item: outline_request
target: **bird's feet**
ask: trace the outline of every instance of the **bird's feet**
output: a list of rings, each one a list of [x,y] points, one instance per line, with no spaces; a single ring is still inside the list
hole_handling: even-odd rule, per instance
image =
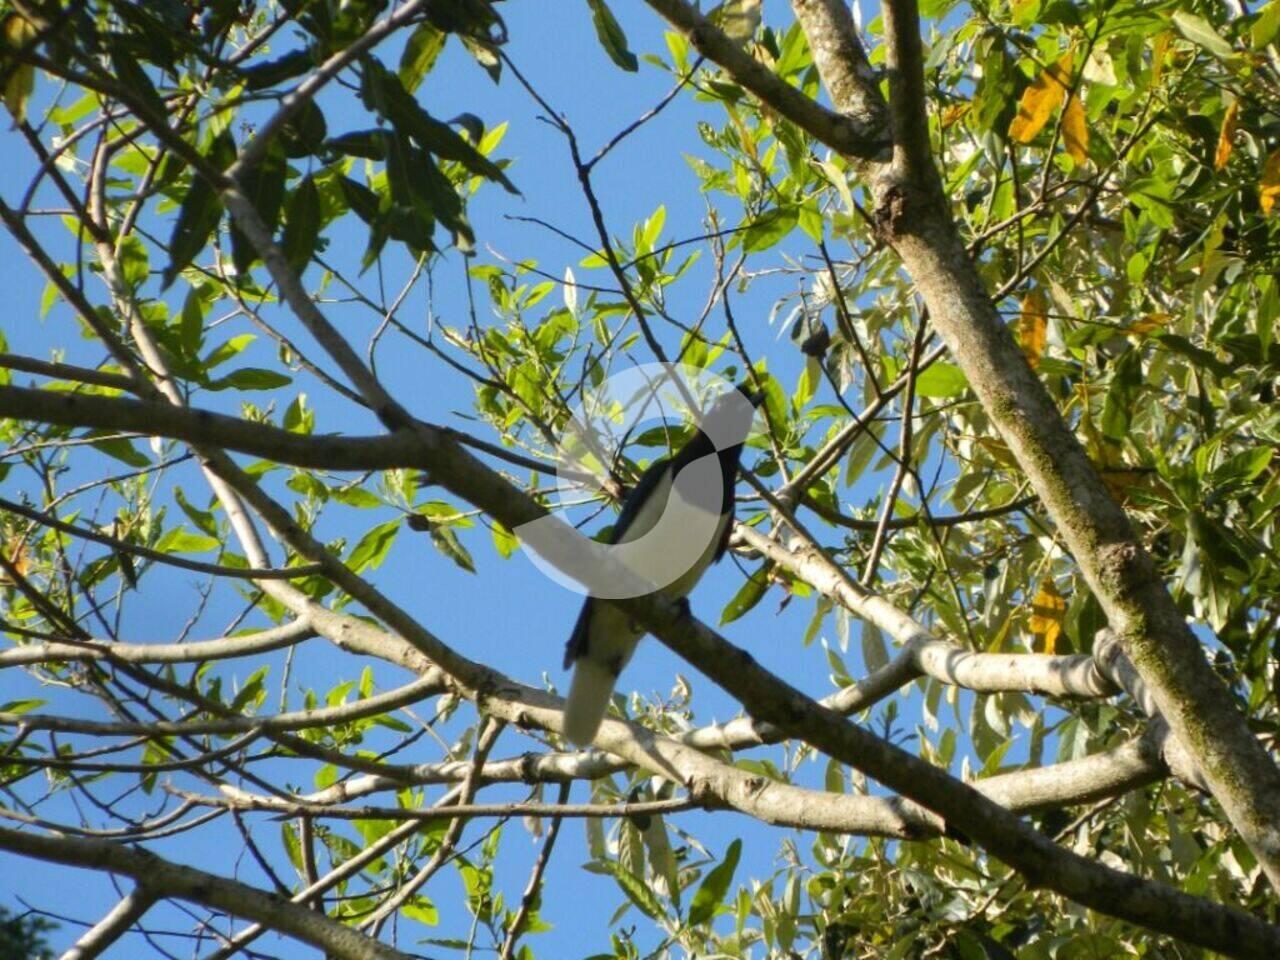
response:
[[[688,597],[680,597],[675,602],[678,613],[678,619],[682,621],[693,620],[693,615]]]

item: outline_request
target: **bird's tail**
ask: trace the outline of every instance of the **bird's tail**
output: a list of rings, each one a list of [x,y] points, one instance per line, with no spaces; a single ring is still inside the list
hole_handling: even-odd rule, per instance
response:
[[[588,657],[581,657],[576,662],[564,716],[564,735],[571,741],[579,745],[587,745],[593,740],[606,713],[616,681],[616,676],[605,666],[597,663]]]

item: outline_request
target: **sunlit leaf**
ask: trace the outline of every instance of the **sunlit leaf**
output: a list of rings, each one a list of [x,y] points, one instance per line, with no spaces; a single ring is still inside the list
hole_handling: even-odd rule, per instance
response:
[[[1084,108],[1078,96],[1073,95],[1068,98],[1062,117],[1062,132],[1065,149],[1077,164],[1084,164],[1088,159],[1089,132]]]
[[[616,65],[629,72],[638,71],[638,61],[634,53],[629,50],[625,34],[605,0],[587,0],[599,42]]]
[[[1032,369],[1038,368],[1046,347],[1048,316],[1048,302],[1044,291],[1036,286],[1023,298],[1017,329],[1018,342]]]
[[[1280,148],[1270,154],[1265,164],[1262,176],[1259,182],[1259,205],[1264,214],[1270,214],[1280,199]]]
[[[1011,139],[1021,143],[1030,143],[1042,129],[1062,102],[1067,92],[1071,74],[1073,54],[1069,50],[1054,64],[1042,70],[1035,79],[1024,91],[1020,100],[1017,113],[1010,124],[1008,133]]]
[[[1063,622],[1067,607],[1066,601],[1059,592],[1052,578],[1047,576],[1042,582],[1032,602],[1028,626],[1033,636],[1033,647],[1036,651],[1051,654],[1056,653]]]
[[[706,875],[695,894],[689,909],[688,922],[690,926],[697,926],[711,919],[723,901],[731,883],[738,864],[741,851],[741,841],[736,839],[730,843],[721,862]]]
[[[1228,60],[1233,56],[1234,51],[1230,43],[1223,38],[1207,20],[1186,10],[1177,10],[1172,15],[1172,23],[1184,37],[1219,59]]]
[[[195,177],[182,204],[169,241],[170,262],[162,276],[162,289],[170,286],[179,273],[204,249],[217,226],[222,214],[222,204],[214,188],[201,178]],[[205,159],[217,169],[225,169],[235,158],[235,144],[229,131],[223,131],[212,143]]]
[[[1221,170],[1225,168],[1232,154],[1234,146],[1233,140],[1237,127],[1239,107],[1240,103],[1239,99],[1235,99],[1228,105],[1221,124],[1214,157],[1214,170]]]

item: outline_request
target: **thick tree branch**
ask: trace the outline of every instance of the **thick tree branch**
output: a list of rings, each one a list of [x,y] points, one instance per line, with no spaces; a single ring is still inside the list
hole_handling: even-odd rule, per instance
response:
[[[700,54],[724,67],[735,80],[769,106],[833,149],[850,156],[868,158],[880,155],[888,145],[883,125],[871,99],[865,100],[866,110],[835,112],[815,102],[801,91],[782,80],[717,27],[706,20],[697,9],[682,0],[645,0],[651,7],[685,35]]]

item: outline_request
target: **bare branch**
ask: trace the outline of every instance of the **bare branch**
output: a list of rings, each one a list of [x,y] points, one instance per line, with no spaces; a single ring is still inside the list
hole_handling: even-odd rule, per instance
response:
[[[404,954],[322,914],[284,900],[273,893],[167,860],[145,850],[98,840],[40,835],[0,827],[0,848],[39,859],[123,875],[135,879],[146,894],[181,899],[211,907],[239,917],[257,921],[344,960],[409,960]]]

